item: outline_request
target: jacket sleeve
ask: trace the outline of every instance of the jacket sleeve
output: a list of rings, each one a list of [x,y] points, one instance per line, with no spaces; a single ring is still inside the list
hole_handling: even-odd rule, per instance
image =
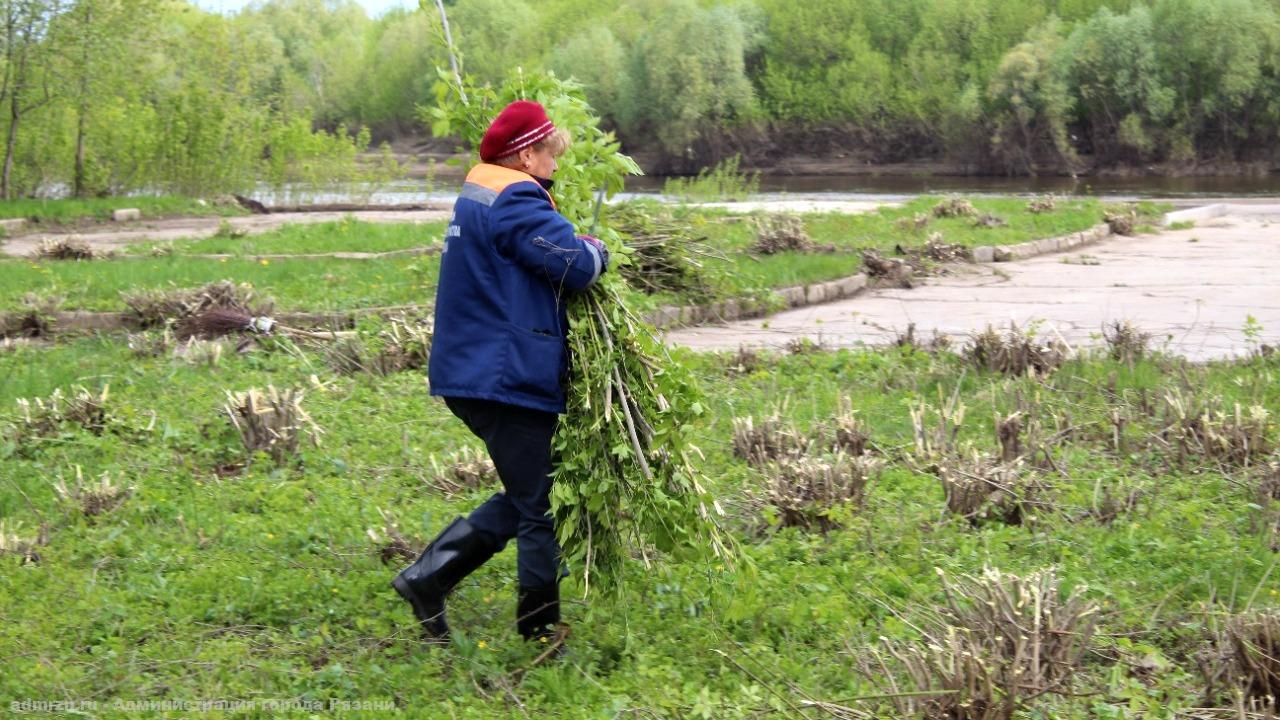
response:
[[[577,237],[572,224],[555,210],[542,189],[535,184],[522,182],[508,188],[493,206],[491,220],[498,252],[534,273],[545,275],[554,286],[575,290],[586,289],[599,278],[604,268],[604,259],[592,244]]]

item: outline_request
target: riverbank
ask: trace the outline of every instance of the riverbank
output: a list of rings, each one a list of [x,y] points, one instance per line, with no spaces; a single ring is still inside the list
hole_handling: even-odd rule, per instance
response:
[[[1208,160],[1186,163],[1167,163],[1093,167],[1088,155],[1081,158],[1086,171],[1014,176],[985,173],[975,165],[951,161],[927,159],[893,163],[877,163],[855,151],[838,151],[825,155],[797,153],[785,155],[743,154],[743,171],[760,173],[761,190],[779,192],[868,192],[901,193],[956,192],[1094,194],[1109,193],[1142,196],[1205,194],[1214,196],[1280,194],[1280,165],[1266,162],[1235,162]],[[406,179],[439,182],[459,180],[465,175],[468,156],[452,152],[458,142],[410,136],[390,142],[392,154],[406,172]],[[668,176],[648,175],[628,180],[628,190],[660,190]],[[641,151],[632,154],[643,169],[661,166],[658,156]],[[367,152],[361,159],[374,163],[381,155]]]

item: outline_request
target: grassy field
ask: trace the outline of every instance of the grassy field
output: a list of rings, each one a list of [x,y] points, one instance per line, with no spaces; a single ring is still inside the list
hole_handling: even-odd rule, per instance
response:
[[[120,293],[134,290],[196,287],[225,279],[251,284],[260,295],[274,298],[278,309],[337,310],[407,304],[428,304],[433,300],[438,258],[428,257],[349,261],[330,259],[258,260],[241,259],[197,260],[177,255],[108,261],[74,262],[36,262],[21,260],[0,260],[0,307],[17,308],[28,293],[60,298],[62,308],[121,312],[126,309]]]
[[[142,244],[129,250],[132,257],[89,261],[35,261],[0,258],[0,309],[16,309],[28,293],[61,298],[61,308],[109,311],[124,310],[120,292],[140,288],[191,287],[223,279],[252,284],[260,295],[274,297],[280,309],[329,310],[432,302],[438,257],[402,258],[375,261],[311,260],[209,260],[183,257],[190,254],[298,254],[343,251],[380,252],[435,244],[442,233],[442,224],[421,225],[364,223],[350,219],[334,223],[289,226],[261,235],[234,238],[229,231],[210,238],[163,244],[167,255],[151,258],[155,244]],[[864,215],[819,214],[802,216],[803,227],[817,250],[763,254],[754,249],[758,224],[766,215],[736,216],[717,210],[678,207],[673,215],[716,256],[705,259],[705,287],[700,294],[666,292],[632,297],[636,308],[762,295],[772,289],[845,277],[862,271],[861,249],[874,249],[890,256],[896,247],[919,248],[936,232],[945,243],[967,246],[1016,243],[1088,229],[1102,221],[1103,207],[1094,200],[1059,201],[1056,211],[1040,214],[1028,212],[1026,199],[972,198],[976,211],[998,216],[1007,221],[1006,227],[976,228],[972,218],[933,218],[918,228],[900,222],[928,215],[943,198],[925,198]],[[653,204],[641,204],[649,212],[658,212]]]
[[[143,243],[129,248],[129,254],[140,255],[150,254],[159,249],[181,255],[198,254],[263,255],[313,254],[339,252],[355,252],[378,253],[440,244],[446,223],[402,224],[360,222],[349,216],[345,220],[329,223],[291,224],[269,233],[237,237],[229,226],[223,231],[211,237],[176,241],[172,243]]]
[[[124,208],[137,208],[145,219],[174,216],[231,216],[249,214],[238,205],[216,205],[193,198],[174,196],[140,196],[130,197],[95,198],[74,200],[35,200],[25,199],[0,201],[0,218],[24,218],[42,224],[71,224],[85,220],[102,221],[110,220],[112,211]]]
[[[462,585],[450,604],[456,639],[450,648],[426,648],[415,639],[410,611],[387,586],[400,564],[379,559],[389,517],[412,542],[422,542],[494,490],[486,485],[448,495],[439,488],[456,452],[479,445],[427,392],[423,372],[337,374],[322,349],[281,346],[213,359],[164,348],[146,357],[113,339],[84,339],[65,344],[0,350],[0,512],[5,538],[0,560],[0,706],[24,698],[98,701],[103,717],[125,716],[111,702],[174,698],[286,698],[391,702],[407,717],[715,718],[904,716],[885,694],[884,677],[895,676],[902,692],[920,689],[884,649],[884,637],[909,658],[948,601],[947,583],[993,568],[1023,576],[1054,567],[1062,588],[1096,607],[1096,627],[1070,681],[1018,705],[1016,718],[1193,718],[1191,707],[1231,707],[1229,687],[1207,685],[1196,668],[1235,614],[1280,608],[1276,573],[1280,489],[1268,496],[1264,469],[1278,438],[1273,418],[1250,422],[1253,407],[1280,409],[1277,357],[1198,366],[1163,357],[1078,359],[1040,377],[1010,377],[975,367],[959,355],[904,348],[735,357],[680,353],[700,379],[709,411],[691,431],[748,561],[730,568],[698,555],[669,558],[647,570],[637,559],[617,594],[581,598],[579,587],[564,587],[573,635],[563,660],[532,666],[541,648],[525,646],[514,632],[514,550],[508,549]],[[734,453],[734,417],[778,418],[800,436],[822,437],[846,402],[868,435],[874,469],[862,502],[817,502],[805,511],[826,529],[782,526],[776,492],[788,490],[777,466],[756,467]],[[951,467],[973,451],[999,456],[997,421],[1018,413],[1025,452],[1016,474],[1035,483],[1016,521],[950,514],[936,467]],[[307,389],[303,405],[324,433],[319,446],[303,445],[300,462],[278,467],[263,455],[246,460],[223,410],[225,391],[267,386]],[[16,400],[109,385],[104,421],[55,423],[38,431],[22,421]],[[53,487],[58,479],[74,489],[76,476],[130,491],[118,506],[91,516]],[[1248,450],[1217,448],[1212,439],[1251,433]],[[933,430],[961,404],[967,409],[954,432]],[[1210,411],[1199,426],[1178,419],[1188,404]],[[878,647],[889,674],[859,671]],[[815,700],[853,709],[844,715],[803,705]],[[43,523],[48,539],[25,554],[14,545],[35,540]]]

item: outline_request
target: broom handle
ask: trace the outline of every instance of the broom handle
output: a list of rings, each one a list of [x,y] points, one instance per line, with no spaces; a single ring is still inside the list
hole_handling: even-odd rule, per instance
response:
[[[341,338],[352,337],[358,334],[354,331],[336,331],[320,332],[304,330],[278,325],[273,330],[292,336],[314,339],[332,340]]]

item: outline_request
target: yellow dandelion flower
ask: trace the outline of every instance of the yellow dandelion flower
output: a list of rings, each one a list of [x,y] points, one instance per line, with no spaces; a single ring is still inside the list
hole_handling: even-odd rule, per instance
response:
[[[480,649],[484,649],[488,646],[487,645],[486,641],[482,640],[478,642],[478,646]]]
[[[263,266],[265,266],[269,265],[269,260],[268,260],[264,258],[259,260],[259,264]]]

